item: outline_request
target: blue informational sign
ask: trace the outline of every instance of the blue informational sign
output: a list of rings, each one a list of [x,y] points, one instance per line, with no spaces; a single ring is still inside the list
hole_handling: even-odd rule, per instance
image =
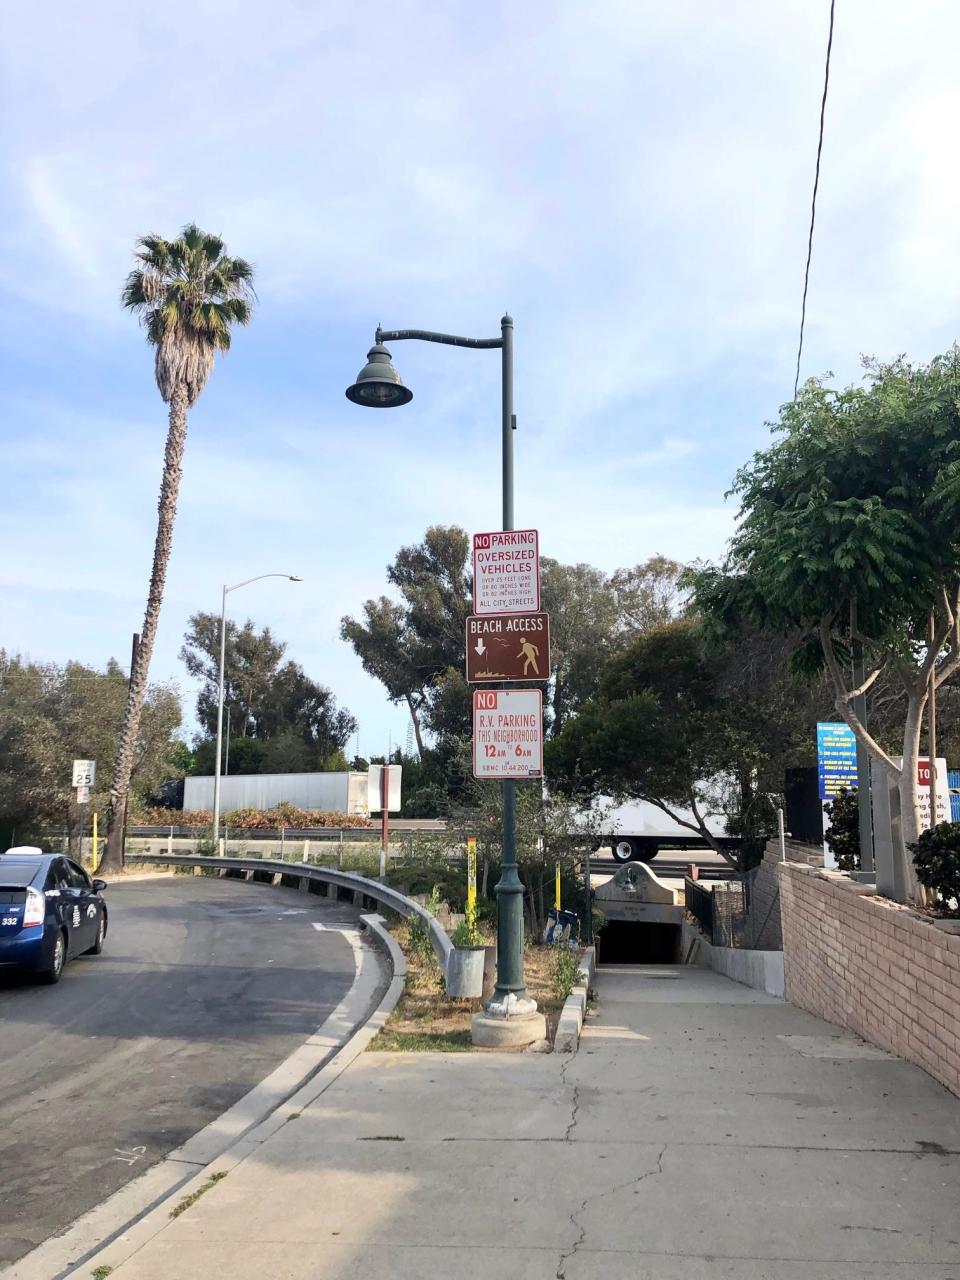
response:
[[[823,800],[832,800],[843,790],[856,790],[858,785],[856,741],[853,731],[846,723],[817,722],[817,747],[819,796]]]

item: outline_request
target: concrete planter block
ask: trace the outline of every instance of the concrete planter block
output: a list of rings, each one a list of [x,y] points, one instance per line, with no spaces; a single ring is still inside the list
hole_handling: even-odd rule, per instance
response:
[[[446,992],[450,998],[481,998],[483,985],[485,950],[483,946],[465,948],[455,947],[448,956],[446,971]]]

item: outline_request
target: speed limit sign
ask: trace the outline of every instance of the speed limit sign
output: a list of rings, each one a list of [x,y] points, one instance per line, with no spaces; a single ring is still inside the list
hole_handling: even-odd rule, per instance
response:
[[[92,787],[95,782],[96,762],[92,760],[73,760],[72,788],[85,787]]]

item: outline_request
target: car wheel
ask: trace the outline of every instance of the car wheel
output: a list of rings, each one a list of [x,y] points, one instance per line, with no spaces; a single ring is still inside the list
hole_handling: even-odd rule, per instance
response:
[[[636,857],[636,852],[634,842],[628,838],[624,838],[614,842],[611,846],[614,860],[622,864],[628,863]]]
[[[66,958],[66,941],[63,931],[58,929],[50,959],[46,968],[41,973],[41,980],[45,983],[51,985],[58,983],[62,974]]]
[[[102,953],[107,930],[106,914],[103,912],[100,917],[96,939],[94,945],[87,950],[86,954],[94,955],[98,955]]]

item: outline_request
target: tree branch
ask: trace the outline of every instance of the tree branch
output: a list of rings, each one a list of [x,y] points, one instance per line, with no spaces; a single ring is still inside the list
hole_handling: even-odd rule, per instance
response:
[[[697,820],[694,824],[679,816],[677,812],[660,799],[645,794],[639,798],[651,804],[658,808],[679,825],[693,832],[700,834],[711,848],[721,856],[733,868],[739,870],[738,864],[719,843],[714,835],[707,828],[697,808],[695,794],[690,790],[691,809]]]
[[[902,772],[867,730],[853,710],[848,699],[846,684],[833,644],[832,631],[832,617],[826,614],[821,620],[819,630],[821,644],[836,696],[835,706],[853,731],[856,737],[883,766],[894,782],[898,781]]]

